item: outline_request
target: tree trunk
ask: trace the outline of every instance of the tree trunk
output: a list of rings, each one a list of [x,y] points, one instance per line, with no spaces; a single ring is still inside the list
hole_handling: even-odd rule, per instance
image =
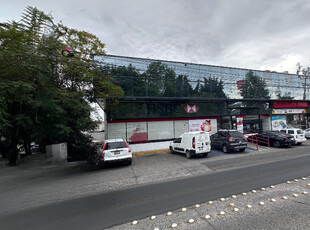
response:
[[[24,147],[26,156],[27,156],[32,154],[31,149],[31,141],[28,136],[25,136],[24,134]]]
[[[9,162],[9,166],[16,166],[17,162],[18,151],[17,147],[18,141],[19,132],[19,128],[17,127],[18,128],[13,128],[13,130],[11,134],[11,138],[9,154],[8,158]]]
[[[16,166],[17,162],[17,157],[18,153],[17,146],[17,141],[15,137],[14,139],[12,139],[11,143],[11,147],[9,151],[9,155],[8,158],[9,162],[9,166]]]

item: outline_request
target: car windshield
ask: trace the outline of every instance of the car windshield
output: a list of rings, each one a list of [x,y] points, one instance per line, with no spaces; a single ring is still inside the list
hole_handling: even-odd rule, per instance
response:
[[[123,141],[119,141],[121,142],[113,142],[107,143],[106,149],[108,150],[112,149],[127,148],[127,146],[125,142]]]
[[[302,134],[305,133],[301,130],[297,130],[297,134]]]

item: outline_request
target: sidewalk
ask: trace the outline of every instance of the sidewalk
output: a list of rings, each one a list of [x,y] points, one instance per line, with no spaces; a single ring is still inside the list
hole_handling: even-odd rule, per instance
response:
[[[132,222],[110,228],[110,230],[115,230],[119,229],[126,230],[149,229],[159,230],[170,229],[175,229],[190,230],[194,229],[198,230],[211,229],[235,230],[246,229],[268,229],[272,230],[277,229],[309,229],[310,223],[310,176],[300,178],[277,185],[271,185],[268,187],[250,191],[244,191],[244,193],[232,195],[232,196],[200,204],[193,203],[191,206],[158,215],[154,215],[144,219],[138,220],[132,220]]]
[[[22,159],[21,164],[15,167],[10,167],[6,166],[4,161],[0,161],[0,189],[1,193],[0,200],[0,216],[21,209],[35,207],[69,199],[97,194],[103,192],[121,189],[126,187],[172,180],[188,177],[211,173],[218,170],[222,170],[231,167],[246,167],[250,164],[253,157],[255,157],[255,163],[266,156],[266,160],[276,160],[284,154],[285,159],[301,156],[307,154],[309,146],[299,146],[295,148],[285,149],[272,149],[276,154],[268,154],[272,151],[256,151],[250,152],[225,154],[220,151],[212,151],[208,157],[198,157],[188,160],[183,154],[155,153],[133,156],[133,162],[131,166],[118,165],[108,166],[102,169],[98,169],[95,165],[90,165],[85,162],[46,163],[44,154],[35,154]],[[216,167],[220,165],[223,167]]]

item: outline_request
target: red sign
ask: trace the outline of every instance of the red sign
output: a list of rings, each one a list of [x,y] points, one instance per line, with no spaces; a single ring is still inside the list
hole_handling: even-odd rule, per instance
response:
[[[308,106],[309,106],[307,101],[274,101],[274,108],[308,108]]]
[[[238,90],[243,90],[244,89],[245,81],[246,80],[239,80],[235,83],[237,83],[237,86]]]
[[[184,108],[184,110],[188,113],[196,113],[199,109],[199,107],[197,105],[193,104],[187,104]]]

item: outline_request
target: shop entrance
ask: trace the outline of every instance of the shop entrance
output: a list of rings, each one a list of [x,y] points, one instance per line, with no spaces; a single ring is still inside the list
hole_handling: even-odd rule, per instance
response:
[[[244,120],[244,129],[243,127],[244,133],[257,133],[261,132],[262,128],[262,121],[258,119],[253,119],[255,120]]]
[[[287,121],[287,126],[291,128],[295,128],[306,129],[307,127],[307,118],[305,114],[288,114],[286,115]]]
[[[260,115],[250,115],[246,116],[238,116],[240,117],[244,120],[242,120],[243,124],[243,133],[258,133],[262,131],[262,121],[259,116]],[[237,129],[237,120],[236,116],[232,116],[232,125],[233,129]]]

